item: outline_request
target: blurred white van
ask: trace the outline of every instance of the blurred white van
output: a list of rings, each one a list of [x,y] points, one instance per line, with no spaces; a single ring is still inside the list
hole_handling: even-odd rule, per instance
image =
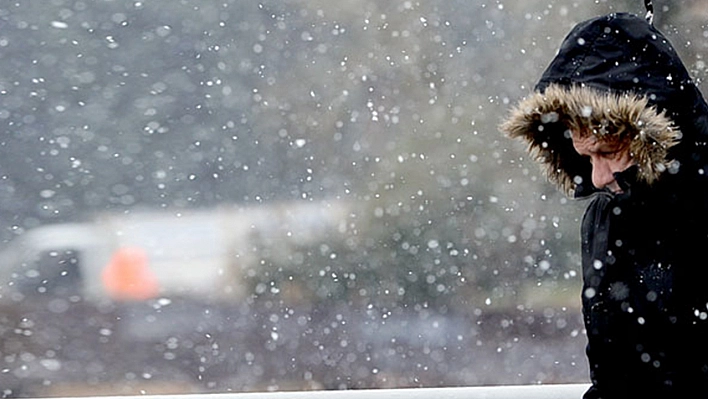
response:
[[[231,299],[244,295],[243,279],[245,270],[257,266],[261,251],[267,251],[269,255],[287,257],[289,249],[299,245],[309,245],[346,229],[347,208],[338,203],[295,202],[245,208],[227,207],[206,210],[160,211],[139,211],[122,214],[101,215],[91,222],[45,225],[28,231],[9,243],[0,254],[0,300],[20,301],[29,296],[78,296],[88,299],[140,300],[162,296],[196,296],[203,300]]]

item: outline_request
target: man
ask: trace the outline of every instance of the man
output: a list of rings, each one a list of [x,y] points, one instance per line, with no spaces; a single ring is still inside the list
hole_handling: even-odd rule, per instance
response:
[[[581,242],[583,277],[582,306],[588,341],[587,352],[592,384],[584,398],[663,398],[708,397],[708,218],[708,106],[669,41],[645,19],[629,14],[612,14],[582,22],[572,30],[531,94],[514,108],[500,127],[508,136],[526,141],[533,157],[542,164],[547,177],[571,197],[590,199],[581,226]]]

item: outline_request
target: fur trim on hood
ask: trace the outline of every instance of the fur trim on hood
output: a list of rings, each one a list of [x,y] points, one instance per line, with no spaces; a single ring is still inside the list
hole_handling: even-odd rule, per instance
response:
[[[672,160],[668,158],[668,150],[679,142],[682,134],[665,112],[659,112],[645,97],[632,94],[617,94],[579,85],[567,86],[552,84],[542,93],[536,92],[520,102],[511,112],[500,128],[507,136],[525,141],[532,157],[541,164],[546,177],[570,197],[578,195],[578,186],[584,182],[587,187],[591,179],[591,166],[588,158],[579,155],[573,148],[570,132],[591,132],[601,140],[619,140],[628,142],[631,155],[637,167],[637,180],[650,185],[658,179],[662,173],[672,166]]]

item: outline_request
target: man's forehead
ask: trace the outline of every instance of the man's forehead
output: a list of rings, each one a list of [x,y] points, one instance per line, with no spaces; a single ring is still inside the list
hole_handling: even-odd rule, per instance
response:
[[[598,137],[594,134],[590,133],[591,134],[581,134],[576,132],[572,132],[571,137],[572,141],[577,145],[585,145],[583,146],[593,145],[597,144],[599,141]]]
[[[626,142],[619,138],[611,135],[599,136],[593,133],[581,134],[573,133],[571,136],[574,146],[577,147],[592,150],[600,149],[605,151],[614,150],[625,147]]]

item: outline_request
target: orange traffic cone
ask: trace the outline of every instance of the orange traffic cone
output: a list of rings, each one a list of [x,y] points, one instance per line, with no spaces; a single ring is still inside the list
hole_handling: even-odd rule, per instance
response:
[[[111,297],[116,300],[144,300],[156,297],[159,292],[159,285],[156,277],[149,267],[147,255],[143,249],[136,247],[122,247],[116,251],[103,271],[102,276],[103,283],[106,290]]]

